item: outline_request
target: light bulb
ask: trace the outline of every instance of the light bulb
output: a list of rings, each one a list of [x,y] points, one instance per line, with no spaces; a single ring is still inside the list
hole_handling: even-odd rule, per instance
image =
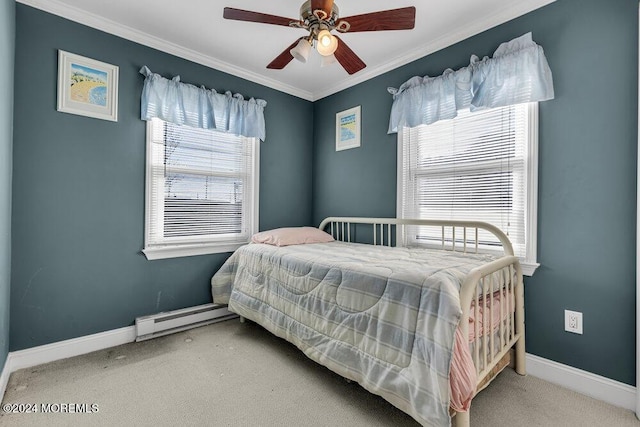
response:
[[[333,54],[337,48],[338,44],[338,39],[334,36],[327,30],[321,30],[318,34],[317,38],[318,42],[317,49],[320,54],[324,56],[328,56]]]

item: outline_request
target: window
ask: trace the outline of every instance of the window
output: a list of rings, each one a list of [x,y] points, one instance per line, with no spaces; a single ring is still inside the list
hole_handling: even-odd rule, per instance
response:
[[[536,267],[537,175],[537,102],[477,111],[459,111],[456,118],[410,128],[403,128],[398,135],[398,217],[486,221],[498,227],[510,237],[516,255],[520,257],[524,274],[532,275]],[[442,236],[429,236],[422,228],[408,228],[400,238],[404,245],[428,244],[431,237],[438,239]],[[481,234],[482,246],[489,250],[499,245],[498,241]]]
[[[154,259],[232,251],[248,241],[251,235],[257,231],[258,211],[259,141],[255,138],[244,137],[209,129],[203,129],[177,125],[155,118],[147,122],[146,213],[144,252],[148,259]]]

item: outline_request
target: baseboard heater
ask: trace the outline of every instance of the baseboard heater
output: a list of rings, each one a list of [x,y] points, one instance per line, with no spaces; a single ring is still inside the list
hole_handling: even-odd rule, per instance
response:
[[[136,318],[136,341],[141,341],[165,335],[238,317],[238,315],[229,311],[226,305],[214,304],[207,304]]]

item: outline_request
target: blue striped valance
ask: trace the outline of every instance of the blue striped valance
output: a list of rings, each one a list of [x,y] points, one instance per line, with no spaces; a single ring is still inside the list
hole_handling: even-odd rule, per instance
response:
[[[458,110],[469,108],[473,111],[477,109],[497,107],[553,99],[554,93],[552,75],[542,48],[533,41],[531,32],[500,45],[492,57],[478,60],[478,56],[472,55],[470,65],[455,71],[448,69],[442,75],[435,77],[413,77],[397,89],[388,88],[393,97],[388,133],[396,133],[401,127],[414,127],[422,124],[427,125],[437,121],[456,117]]]
[[[154,117],[175,124],[208,129],[214,129],[248,137],[255,137],[265,141],[265,130],[264,109],[266,101],[259,99],[244,100],[242,95],[229,92],[221,94],[212,89],[181,83],[178,75],[170,80],[152,72],[144,65],[140,71],[145,77],[141,100],[141,120],[150,120]]]

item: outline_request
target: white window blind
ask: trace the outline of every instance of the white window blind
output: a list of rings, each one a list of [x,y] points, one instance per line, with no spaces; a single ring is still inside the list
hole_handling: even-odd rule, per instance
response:
[[[149,257],[154,251],[197,246],[225,246],[216,250],[195,252],[200,253],[221,252],[234,249],[228,245],[246,243],[257,227],[257,154],[259,142],[254,138],[244,137],[209,129],[203,129],[177,125],[155,118],[148,121],[147,138],[147,213],[145,253]]]
[[[535,215],[532,210],[535,206],[535,191],[536,185],[532,168],[536,168],[537,142],[532,127],[537,128],[537,104],[519,104],[510,106],[473,112],[460,111],[456,118],[410,128],[405,127],[399,134],[399,157],[398,216],[402,218],[423,218],[485,221],[497,226],[507,234],[513,245],[515,254],[528,262],[535,263]],[[405,245],[428,243],[432,239],[439,241],[442,235],[432,236],[424,229],[408,227],[403,237]],[[498,241],[487,233],[480,235],[483,247],[489,249],[500,246]],[[456,235],[456,240],[462,239],[461,235]],[[446,238],[454,239],[451,234]]]

